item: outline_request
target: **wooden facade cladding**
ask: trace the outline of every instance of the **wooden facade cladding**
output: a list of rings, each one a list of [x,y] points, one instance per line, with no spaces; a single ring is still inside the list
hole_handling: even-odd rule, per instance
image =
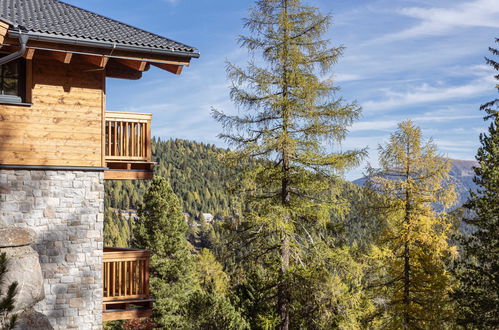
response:
[[[96,70],[80,61],[74,61],[69,65],[47,56],[36,56],[31,60],[27,60],[26,102],[32,104],[25,106],[0,104],[0,165],[69,166],[102,167],[102,117],[104,102],[104,72]]]

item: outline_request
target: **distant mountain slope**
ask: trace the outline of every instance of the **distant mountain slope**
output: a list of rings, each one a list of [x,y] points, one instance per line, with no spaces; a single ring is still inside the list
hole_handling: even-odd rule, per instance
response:
[[[462,205],[468,198],[470,189],[475,190],[477,185],[472,181],[474,174],[472,167],[477,165],[477,161],[459,160],[451,159],[452,165],[450,172],[451,181],[456,182],[456,188],[459,195],[458,199],[459,201],[458,206]],[[364,177],[351,181],[355,184],[359,186],[363,186],[365,184],[366,178]]]
[[[476,190],[477,188],[476,184],[473,182],[474,172],[472,168],[473,166],[477,166],[479,164],[475,161],[457,160],[452,160],[452,167],[450,173],[452,180],[458,184],[456,188],[459,194],[459,204],[462,205],[468,198],[469,194],[469,190]]]

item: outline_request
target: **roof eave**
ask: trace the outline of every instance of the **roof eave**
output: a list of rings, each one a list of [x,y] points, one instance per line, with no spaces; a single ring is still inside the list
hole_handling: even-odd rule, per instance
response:
[[[199,58],[200,56],[199,52],[190,52],[161,49],[137,46],[123,44],[103,41],[91,40],[84,40],[80,38],[61,36],[28,31],[29,32],[21,32],[18,30],[9,30],[9,37],[16,38],[21,34],[19,33],[28,34],[30,40],[33,40],[56,43],[81,46],[94,47],[113,50],[113,49],[118,50],[134,52],[138,52],[146,54],[166,55],[193,58]]]

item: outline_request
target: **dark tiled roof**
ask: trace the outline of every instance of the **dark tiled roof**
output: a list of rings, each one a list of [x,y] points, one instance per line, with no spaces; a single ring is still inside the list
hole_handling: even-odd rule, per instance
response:
[[[30,33],[43,34],[63,38],[69,37],[86,41],[107,42],[153,50],[186,53],[191,53],[194,57],[199,52],[194,48],[183,44],[97,14],[56,0],[0,0],[0,20],[4,19],[10,23],[16,24],[27,29]],[[121,0],[116,0],[118,6]]]

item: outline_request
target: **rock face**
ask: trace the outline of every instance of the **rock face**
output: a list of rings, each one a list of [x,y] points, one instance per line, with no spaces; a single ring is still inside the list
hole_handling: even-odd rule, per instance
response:
[[[9,247],[23,246],[30,245],[35,242],[36,234],[33,230],[26,229],[22,228],[12,227],[5,228],[0,228],[0,248]]]
[[[43,314],[30,309],[30,310],[24,312],[18,315],[18,320],[14,329],[15,330],[34,330],[32,329],[41,330],[53,330],[53,329],[47,316]]]
[[[18,291],[16,298],[15,308],[14,312],[22,311],[33,306],[38,302],[44,299],[44,282],[38,254],[35,250],[28,245],[19,247],[0,248],[0,252],[5,252],[9,261],[8,264],[8,271],[4,278],[4,284],[0,287],[4,293],[8,285],[15,281],[18,281]]]
[[[8,260],[8,265],[7,272],[3,278],[3,282],[0,286],[1,292],[6,292],[8,287],[14,282],[18,282],[18,289],[15,299],[15,307],[12,313],[18,313],[18,320],[16,329],[40,329],[44,330],[52,329],[48,317],[42,314],[35,312],[32,308],[35,304],[44,299],[44,282],[38,254],[30,245],[35,242],[36,235],[34,231],[29,229],[16,227],[5,227],[0,229],[0,253],[5,253]]]

